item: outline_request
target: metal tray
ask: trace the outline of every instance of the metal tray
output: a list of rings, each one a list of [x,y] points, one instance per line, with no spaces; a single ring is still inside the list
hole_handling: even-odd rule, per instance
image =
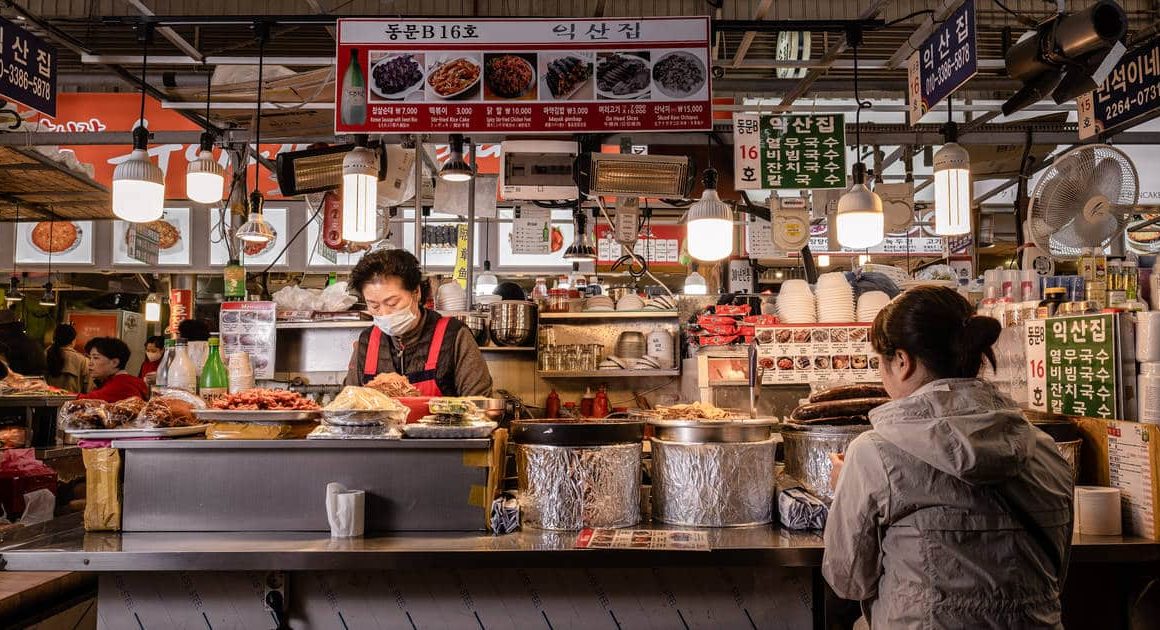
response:
[[[696,444],[707,443],[741,443],[760,442],[770,439],[776,422],[771,419],[761,419],[747,420],[652,420],[648,423],[654,428],[654,435],[657,439],[675,442]]]
[[[117,439],[140,438],[169,437],[183,437],[204,434],[209,424],[200,424],[191,426],[156,428],[95,429],[65,430],[66,434],[72,437],[80,439]]]
[[[214,422],[271,423],[317,422],[322,414],[322,410],[247,410],[195,409],[191,412],[200,420]]]

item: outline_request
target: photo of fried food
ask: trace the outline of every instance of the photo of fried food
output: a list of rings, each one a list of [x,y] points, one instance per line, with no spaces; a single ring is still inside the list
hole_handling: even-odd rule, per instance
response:
[[[461,57],[439,65],[427,76],[427,83],[434,93],[442,97],[450,97],[458,95],[471,88],[478,82],[481,72],[480,66],[475,62],[469,59]]]
[[[30,237],[33,246],[44,253],[58,254],[67,251],[79,242],[80,230],[75,223],[67,221],[40,221],[32,229]]]

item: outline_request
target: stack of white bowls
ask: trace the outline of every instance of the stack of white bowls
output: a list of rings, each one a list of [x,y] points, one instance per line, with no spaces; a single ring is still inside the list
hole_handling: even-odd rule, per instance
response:
[[[887,294],[881,291],[872,291],[861,294],[858,299],[857,304],[857,322],[873,322],[877,315],[891,300]]]
[[[438,312],[443,313],[461,312],[467,310],[467,296],[465,290],[456,281],[449,281],[439,286],[436,292],[435,301],[435,308]]]
[[[817,321],[821,323],[849,323],[855,321],[855,309],[853,288],[847,280],[844,272],[832,272],[821,275],[817,282]]]
[[[645,303],[643,299],[634,293],[630,293],[621,297],[619,301],[616,304],[616,311],[637,311],[642,310],[645,305]]]
[[[615,304],[611,297],[606,295],[597,295],[587,298],[584,310],[588,312],[609,312],[615,310]]]
[[[814,295],[807,282],[801,279],[792,279],[784,281],[777,299],[778,317],[782,323],[797,324],[805,324],[816,323],[816,308]]]

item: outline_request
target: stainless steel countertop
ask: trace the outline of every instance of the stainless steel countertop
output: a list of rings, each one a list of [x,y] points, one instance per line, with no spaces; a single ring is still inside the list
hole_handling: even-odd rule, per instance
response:
[[[574,550],[575,533],[529,530],[499,537],[476,534],[405,533],[332,540],[324,533],[84,533],[76,517],[60,519],[0,542],[0,558],[6,571],[181,571],[374,570],[392,568],[563,567],[736,566],[819,566],[824,548],[820,534],[767,527],[708,529],[711,551]],[[1139,538],[1076,536],[1071,558],[1073,565],[1088,562],[1115,563],[1160,562],[1160,543]],[[666,529],[647,525],[643,529]]]
[[[255,449],[270,450],[311,449],[315,450],[328,449],[489,449],[491,444],[490,438],[468,439],[393,439],[369,440],[365,439],[263,440],[210,440],[196,438],[190,439],[155,440],[116,440],[111,443],[112,448],[127,450],[139,450],[143,449],[158,450],[224,450]]]

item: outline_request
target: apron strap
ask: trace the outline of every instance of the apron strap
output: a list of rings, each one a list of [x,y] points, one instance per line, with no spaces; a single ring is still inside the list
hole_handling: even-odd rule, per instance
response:
[[[426,371],[432,371],[436,370],[437,365],[449,320],[447,317],[440,317],[436,324],[428,355],[424,369]]]
[[[372,326],[366,353],[364,360],[364,374],[373,377],[378,373],[378,363],[382,332],[378,326]]]

